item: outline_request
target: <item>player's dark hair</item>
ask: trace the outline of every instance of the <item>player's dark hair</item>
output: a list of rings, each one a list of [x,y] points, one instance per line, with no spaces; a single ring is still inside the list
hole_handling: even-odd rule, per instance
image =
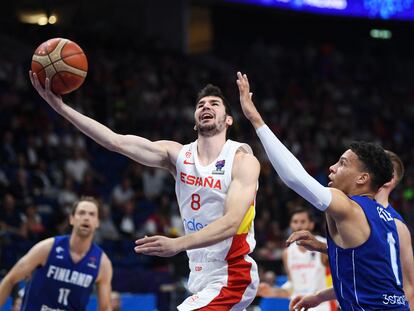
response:
[[[290,213],[290,218],[291,220],[293,216],[300,213],[306,213],[308,217],[311,222],[314,222],[314,215],[312,210],[308,208],[300,206],[293,208],[292,211]]]
[[[367,171],[371,177],[371,189],[376,191],[383,185],[391,180],[393,176],[393,166],[389,156],[388,156],[383,148],[377,144],[364,142],[354,142],[350,144],[349,148],[356,154],[363,165],[362,169]]]
[[[405,172],[405,169],[402,161],[394,152],[387,150],[385,150],[386,153],[389,157],[393,165],[394,170],[396,179],[396,184],[397,184],[401,181],[404,176]]]
[[[100,217],[101,213],[101,207],[99,202],[96,198],[89,196],[82,196],[80,199],[73,204],[71,213],[73,216],[76,212],[77,207],[78,207],[81,202],[90,202],[96,205],[98,212],[98,217]]]
[[[222,92],[220,88],[211,84],[207,84],[203,89],[201,89],[197,96],[196,102],[196,106],[202,98],[209,96],[213,96],[221,98],[225,107],[225,111],[227,116],[232,116],[232,114],[228,100],[225,97]]]

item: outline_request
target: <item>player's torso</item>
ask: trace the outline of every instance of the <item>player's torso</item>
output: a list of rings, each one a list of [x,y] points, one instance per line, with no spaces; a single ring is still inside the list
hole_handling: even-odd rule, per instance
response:
[[[232,169],[236,153],[239,148],[244,148],[246,151],[251,152],[247,145],[229,140],[227,140],[216,160],[206,166],[202,166],[199,162],[197,154],[197,141],[183,147],[178,156],[176,164],[177,173],[176,178],[176,194],[186,235],[202,229],[224,215],[225,211],[225,202],[228,189],[232,179]],[[228,239],[203,249],[191,250],[187,252],[191,261],[202,261],[225,260],[232,243],[232,239]],[[253,250],[254,242],[252,227],[254,215],[254,203],[251,208],[247,214],[244,221],[248,225],[243,229],[248,236],[248,243]]]
[[[322,263],[321,254],[317,252],[306,251],[302,251],[299,246],[294,243],[289,246],[288,251],[288,268],[290,272],[290,275],[293,288],[293,295],[304,295],[316,292],[326,288],[326,268]]]
[[[74,311],[85,310],[94,283],[98,275],[102,252],[100,248],[93,244],[87,254],[78,263],[74,263],[70,257],[69,240],[69,236],[63,236],[59,237],[55,237],[55,241],[45,265],[36,269],[33,274],[31,279],[26,288],[21,310],[29,311],[58,311],[62,310],[69,311]]]
[[[399,240],[394,218],[390,213],[379,204],[369,198],[360,196],[355,196],[351,198],[360,205],[365,214],[371,229],[370,236],[366,242],[357,248],[349,249],[342,249],[335,244],[328,235],[328,246],[329,258],[335,290],[342,309],[346,310],[389,309],[408,310],[408,304],[405,299],[402,287],[402,277],[399,250]]]

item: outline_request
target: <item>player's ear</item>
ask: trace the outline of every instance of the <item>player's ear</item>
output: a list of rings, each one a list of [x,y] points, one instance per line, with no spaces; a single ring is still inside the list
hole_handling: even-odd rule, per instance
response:
[[[226,124],[227,126],[231,126],[233,123],[233,117],[228,115],[226,117]]]
[[[371,181],[371,177],[369,173],[365,172],[361,173],[357,178],[357,184],[362,185],[363,185]]]

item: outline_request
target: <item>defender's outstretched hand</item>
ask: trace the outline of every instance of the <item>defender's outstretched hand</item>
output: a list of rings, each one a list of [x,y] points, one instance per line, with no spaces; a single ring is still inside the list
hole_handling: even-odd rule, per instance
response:
[[[155,236],[147,237],[147,236],[143,238],[136,240],[135,243],[137,245],[134,249],[136,253],[141,253],[147,255],[163,257],[172,257],[183,250],[179,247],[179,238],[170,238],[163,236]]]
[[[51,91],[49,78],[45,78],[45,88],[43,88],[36,74],[31,71],[29,71],[29,77],[32,84],[42,98],[53,108],[57,111],[59,112],[59,110],[63,104],[61,96],[55,94]]]
[[[299,245],[304,247],[310,251],[316,251],[322,253],[327,253],[327,244],[320,241],[316,239],[316,237],[308,231],[304,230],[300,231],[298,231],[291,234],[287,240],[286,242],[287,246],[295,242]]]
[[[237,79],[236,81],[239,89],[240,97],[240,101],[243,112],[246,117],[252,124],[256,129],[263,125],[264,123],[252,100],[253,93],[250,92],[250,87],[248,79],[246,74],[242,74],[241,72],[237,72]]]

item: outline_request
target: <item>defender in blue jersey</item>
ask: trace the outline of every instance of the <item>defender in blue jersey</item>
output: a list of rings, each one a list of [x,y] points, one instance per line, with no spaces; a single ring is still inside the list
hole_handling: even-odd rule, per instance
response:
[[[74,227],[70,236],[59,236],[38,242],[24,257],[23,256],[0,283],[0,306],[4,304],[14,285],[21,280],[30,277],[24,295],[21,310],[26,311],[76,311],[85,310],[94,284],[96,284],[100,311],[111,310],[110,302],[112,271],[111,262],[104,252],[96,245],[92,241],[95,230],[99,226],[98,203],[94,198],[85,197],[75,204],[70,219],[70,224]]]
[[[366,143],[353,143],[330,169],[329,182],[328,187],[324,187],[308,174],[293,154],[286,148],[266,125],[252,102],[248,78],[239,72],[237,76],[241,104],[243,112],[255,128],[258,135],[273,166],[282,180],[292,189],[321,211],[325,211],[328,231],[329,257],[335,292],[343,310],[410,310],[404,294],[399,249],[399,238],[394,221],[374,199],[380,187],[392,179],[393,169],[391,161],[382,148],[374,144]],[[333,299],[335,295],[329,297],[316,297],[319,301]]]
[[[405,295],[412,310],[414,307],[414,261],[411,237],[409,230],[402,217],[389,203],[389,198],[390,194],[404,176],[404,166],[400,158],[393,152],[386,150],[387,155],[389,156],[393,165],[393,179],[382,186],[375,196],[375,200],[382,205],[385,209],[394,219],[399,237],[401,266],[404,282],[403,287]],[[290,244],[295,242],[311,251],[318,251],[324,253],[328,253],[327,244],[319,241],[308,231],[294,232],[287,240],[287,243]],[[317,302],[319,296],[323,295],[323,293],[316,293],[306,296],[297,296],[291,302],[291,307],[295,306],[299,309],[303,307],[314,307]],[[331,295],[334,295],[333,288],[330,288]]]

